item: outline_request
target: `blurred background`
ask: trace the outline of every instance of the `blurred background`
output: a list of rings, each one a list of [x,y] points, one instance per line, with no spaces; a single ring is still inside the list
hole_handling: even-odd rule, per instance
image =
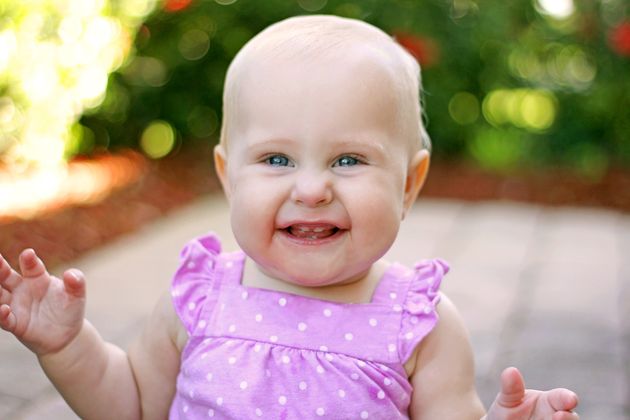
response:
[[[425,196],[532,201],[550,204],[582,204],[630,210],[630,4],[625,0],[518,0],[506,2],[463,0],[361,0],[268,0],[264,2],[240,0],[0,0],[0,229],[4,230],[0,244],[11,259],[23,245],[15,239],[36,235],[41,249],[49,249],[55,262],[75,257],[77,249],[58,250],[55,241],[45,241],[68,221],[84,220],[86,227],[75,246],[86,250],[217,187],[211,172],[211,147],[217,141],[221,116],[221,93],[225,71],[232,57],[248,39],[270,23],[296,14],[329,13],[365,20],[390,33],[420,61],[423,71],[426,120],[434,145],[433,171],[424,192]],[[122,219],[102,206],[114,202]],[[60,210],[67,216],[59,221]]]
[[[328,13],[365,20],[390,33],[421,62],[427,127],[433,141],[432,167],[417,210],[408,219],[392,255],[410,264],[422,255],[441,255],[453,263],[454,271],[445,288],[466,316],[478,361],[478,381],[485,404],[493,400],[499,370],[512,362],[524,367],[534,387],[569,386],[582,393],[585,418],[627,419],[630,412],[630,320],[627,257],[630,235],[630,4],[627,0],[200,0],[0,0],[0,252],[14,265],[21,249],[33,246],[53,270],[71,263],[83,267],[91,281],[91,319],[114,341],[125,345],[135,334],[154,299],[156,278],[167,283],[181,242],[205,229],[224,230],[229,237],[227,210],[212,169],[212,148],[219,138],[223,78],[230,60],[247,40],[270,23],[297,14]],[[0,417],[10,417],[43,395],[51,398],[30,419],[73,418],[33,361],[7,334],[0,337]],[[50,417],[50,404],[62,407],[62,415]],[[145,271],[130,281],[121,272]],[[159,219],[148,232],[139,228]],[[132,289],[121,297],[116,286]]]

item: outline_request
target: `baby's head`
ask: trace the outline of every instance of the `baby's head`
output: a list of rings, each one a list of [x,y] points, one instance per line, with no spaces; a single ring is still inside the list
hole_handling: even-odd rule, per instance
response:
[[[390,36],[378,28],[361,21],[333,16],[315,15],[289,18],[270,26],[249,41],[240,51],[231,63],[226,76],[223,99],[223,118],[220,142],[226,147],[233,134],[232,129],[238,122],[240,99],[240,80],[249,72],[255,72],[265,62],[268,66],[273,60],[284,59],[291,61],[304,60],[306,65],[309,63],[324,62],[334,67],[337,60],[343,59],[350,52],[357,48],[367,50],[363,53],[379,56],[381,63],[366,62],[366,66],[375,65],[388,66],[392,81],[391,88],[396,96],[398,124],[407,131],[405,135],[413,149],[422,148],[430,150],[431,142],[423,123],[421,105],[421,73],[417,60]]]
[[[382,31],[364,22],[330,16],[293,17],[270,26],[247,43],[234,59],[226,77],[221,141],[215,150],[216,169],[230,202],[232,227],[237,242],[263,273],[276,278],[307,286],[319,286],[359,280],[393,243],[403,217],[417,196],[427,172],[429,140],[422,123],[419,95],[420,85],[419,67],[414,58]]]

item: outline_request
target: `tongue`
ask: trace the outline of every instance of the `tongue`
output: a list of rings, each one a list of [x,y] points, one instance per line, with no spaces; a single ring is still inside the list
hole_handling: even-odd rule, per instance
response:
[[[333,235],[337,230],[336,226],[330,225],[294,225],[290,226],[289,231],[293,236],[304,239],[321,239],[326,238]]]

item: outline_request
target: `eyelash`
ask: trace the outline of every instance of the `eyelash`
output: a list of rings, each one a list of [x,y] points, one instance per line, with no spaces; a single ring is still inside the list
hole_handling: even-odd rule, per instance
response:
[[[275,167],[290,167],[295,166],[287,156],[280,154],[273,154],[267,156],[262,159],[262,162],[270,166]],[[365,164],[364,159],[357,155],[347,154],[349,155],[343,155],[335,159],[335,160],[332,166],[335,167],[349,167],[358,165]],[[347,162],[344,164],[340,163],[345,160],[351,160],[352,163]]]

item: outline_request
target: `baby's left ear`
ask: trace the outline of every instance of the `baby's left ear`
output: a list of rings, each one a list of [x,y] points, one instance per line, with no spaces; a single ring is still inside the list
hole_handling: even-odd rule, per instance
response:
[[[425,148],[416,152],[412,159],[409,166],[405,183],[404,204],[402,217],[403,219],[410,208],[416,199],[426,179],[429,167],[430,159],[429,153]]]

